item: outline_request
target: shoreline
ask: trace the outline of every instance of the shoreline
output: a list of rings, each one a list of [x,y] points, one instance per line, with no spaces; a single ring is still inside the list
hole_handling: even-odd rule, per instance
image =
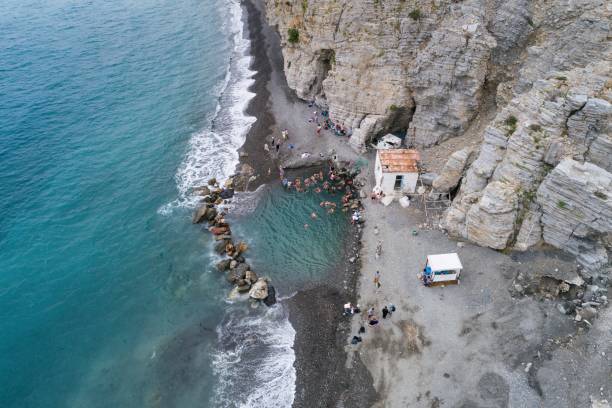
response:
[[[349,258],[359,253],[361,229],[351,225],[335,270],[329,271],[325,281],[314,283],[300,290],[293,296],[285,301],[289,309],[289,319],[296,332],[294,345],[296,377],[296,391],[293,407],[324,407],[342,404],[353,407],[370,407],[377,398],[370,373],[358,357],[349,364],[347,351],[351,320],[342,315],[342,305],[348,301],[356,302],[360,267],[359,262],[349,263]],[[310,109],[305,102],[299,100],[288,87],[284,78],[283,61],[278,34],[265,20],[265,11],[261,0],[244,0],[242,4],[246,13],[244,21],[251,44],[252,63],[250,68],[257,71],[254,84],[248,89],[257,95],[249,102],[246,112],[257,119],[247,134],[245,142],[239,149],[240,158],[236,173],[246,174],[244,165],[248,165],[247,171],[258,176],[243,189],[253,190],[276,179],[280,165],[300,170],[319,164],[332,152],[340,157],[355,157],[345,140],[335,138],[313,139],[308,123],[302,125],[300,118],[305,118]],[[284,144],[279,153],[273,155],[266,153],[262,147],[271,136],[279,135],[282,128],[289,128],[291,136],[289,140],[295,147],[289,151]],[[313,158],[296,162],[295,157],[307,151],[312,153]],[[278,106],[292,105],[285,111],[279,111]]]

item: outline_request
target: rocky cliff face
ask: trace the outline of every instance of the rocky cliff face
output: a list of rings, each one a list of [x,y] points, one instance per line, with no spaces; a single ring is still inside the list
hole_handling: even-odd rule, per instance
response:
[[[494,118],[483,133],[474,135],[484,140],[471,165],[466,152],[459,153],[447,167],[455,173],[439,175],[436,191],[449,183],[454,185],[466,166],[460,189],[443,222],[450,233],[496,249],[511,247],[523,249],[542,241],[574,253],[588,268],[595,269],[608,263],[612,213],[612,141],[610,135],[611,98],[609,25],[612,7],[602,0],[266,0],[268,20],[277,26],[282,39],[287,81],[301,98],[314,99],[329,108],[331,119],[352,129],[351,143],[356,147],[387,131],[407,130],[407,142],[425,148],[452,137],[477,132],[472,126],[479,114]]]
[[[610,11],[605,1],[598,0],[266,0],[268,20],[277,26],[282,38],[288,84],[304,99],[315,99],[329,107],[332,119],[353,129],[352,143],[357,146],[387,130],[407,130],[411,141],[419,145],[429,146],[466,131],[477,114],[497,96],[498,102],[508,102],[514,94],[528,90],[534,82],[552,70],[564,70],[600,60],[607,45]],[[289,29],[298,37],[289,38]]]
[[[608,101],[610,97],[610,65],[605,62],[562,73],[535,82],[529,91],[513,99],[486,129],[479,156],[468,170],[459,192],[445,218],[445,226],[452,234],[469,239],[481,245],[501,249],[511,246],[523,249],[542,241],[571,252],[589,269],[595,270],[607,265],[612,227],[612,175],[609,171],[612,163],[612,141],[609,130],[612,106]]]

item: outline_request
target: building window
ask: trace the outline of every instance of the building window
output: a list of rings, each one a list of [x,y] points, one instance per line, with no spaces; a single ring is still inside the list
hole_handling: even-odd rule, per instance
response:
[[[394,190],[401,190],[403,182],[403,176],[401,175],[397,175],[395,179],[394,188]]]

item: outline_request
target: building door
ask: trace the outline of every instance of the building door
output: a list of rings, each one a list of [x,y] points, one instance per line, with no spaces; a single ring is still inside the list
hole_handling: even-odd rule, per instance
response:
[[[403,182],[403,176],[401,175],[397,175],[395,179],[394,188],[394,190],[401,190]]]

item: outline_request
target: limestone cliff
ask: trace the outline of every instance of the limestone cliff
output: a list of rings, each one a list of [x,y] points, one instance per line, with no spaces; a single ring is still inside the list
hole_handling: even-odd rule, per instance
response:
[[[610,136],[610,120],[612,113],[609,63],[603,62],[536,81],[529,91],[513,99],[486,129],[479,155],[466,173],[459,192],[445,218],[445,226],[452,234],[469,239],[481,245],[501,249],[511,246],[523,249],[542,241],[573,253],[587,268],[596,269],[607,265],[612,223],[612,140]]]
[[[288,84],[301,98],[312,99],[329,108],[331,119],[352,129],[351,144],[357,147],[387,131],[407,130],[407,143],[422,147],[431,146],[449,138],[471,134],[484,140],[478,152],[458,152],[447,166],[453,173],[441,174],[434,189],[457,184],[464,166],[468,168],[460,183],[460,189],[442,223],[450,233],[496,249],[511,247],[524,249],[542,241],[571,252],[591,271],[608,264],[612,241],[612,140],[610,135],[611,95],[610,70],[612,55],[608,37],[612,6],[601,0],[266,0],[268,21],[277,26],[283,42],[283,52]],[[494,118],[482,133],[474,124],[486,115]]]
[[[268,20],[277,27],[282,38],[286,72],[289,85],[303,99],[315,99],[329,107],[332,119],[352,129],[352,142],[356,147],[387,130],[407,130],[411,143],[428,146],[466,131],[475,117],[497,97],[498,102],[505,103],[516,93],[527,91],[535,81],[551,71],[584,66],[589,62],[600,60],[607,45],[610,11],[607,2],[600,0],[266,0]]]

